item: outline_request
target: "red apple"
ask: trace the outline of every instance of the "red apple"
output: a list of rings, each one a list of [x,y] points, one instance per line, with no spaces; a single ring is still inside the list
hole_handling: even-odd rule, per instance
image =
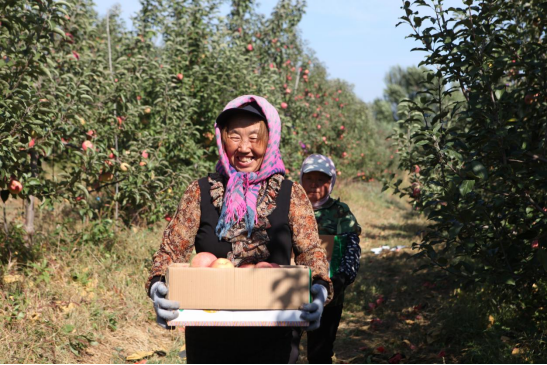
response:
[[[534,96],[531,94],[527,94],[524,99],[524,101],[527,105],[531,105],[534,101]]]
[[[18,181],[14,179],[12,179],[8,187],[9,192],[13,194],[18,194],[22,191],[23,187],[23,185]]]
[[[414,168],[414,172],[417,174],[419,174],[421,170],[419,166],[417,165],[415,165]]]
[[[172,217],[167,213],[164,217],[165,220],[169,222],[172,220]]]
[[[84,151],[88,151],[86,150],[91,149],[91,151],[94,147],[93,143],[91,141],[87,141],[87,140],[82,143],[82,148]]]
[[[147,157],[148,159],[149,155],[146,150],[144,150],[141,155],[142,157],[146,159]]]
[[[270,263],[266,262],[258,262],[255,267],[258,268],[273,268],[273,267]]]
[[[288,107],[287,103],[283,102],[281,104],[281,108],[284,109],[286,109]]]
[[[253,47],[252,44],[248,44],[246,48],[248,51],[253,51]]]
[[[195,255],[191,261],[190,266],[191,267],[210,267],[211,264],[216,260],[217,260],[217,257],[211,253],[207,252],[200,252]]]
[[[539,243],[538,240],[534,240],[531,245],[531,246],[533,249],[537,249],[539,247]]]
[[[29,143],[29,148],[30,148],[34,147],[35,143],[35,139],[33,137]]]
[[[240,268],[255,268],[256,265],[255,264],[247,263],[248,264],[243,264],[237,267]]]
[[[270,263],[273,268],[280,268],[280,265],[276,263]]]
[[[217,259],[211,263],[210,267],[213,268],[225,269],[234,268],[234,266],[230,260],[223,258],[219,258]]]
[[[176,76],[178,80],[182,81],[183,77],[183,74],[179,73],[180,74],[176,74],[178,75]]]

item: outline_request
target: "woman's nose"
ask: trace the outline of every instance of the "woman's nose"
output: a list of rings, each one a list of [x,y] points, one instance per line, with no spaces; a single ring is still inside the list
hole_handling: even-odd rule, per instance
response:
[[[250,149],[250,141],[243,139],[240,143],[238,147],[238,150],[241,152],[248,152]]]

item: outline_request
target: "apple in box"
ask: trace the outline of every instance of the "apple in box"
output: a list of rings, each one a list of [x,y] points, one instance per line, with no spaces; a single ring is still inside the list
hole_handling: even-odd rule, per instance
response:
[[[195,255],[191,261],[190,266],[191,267],[210,267],[212,263],[216,260],[217,260],[217,257],[211,253],[207,252],[200,252]]]
[[[230,260],[223,258],[219,258],[217,259],[211,263],[210,267],[213,268],[219,268],[223,269],[230,268],[234,268],[234,266]]]

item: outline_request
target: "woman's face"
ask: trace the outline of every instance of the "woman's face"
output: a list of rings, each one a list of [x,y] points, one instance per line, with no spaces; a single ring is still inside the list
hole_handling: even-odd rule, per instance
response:
[[[307,194],[309,200],[313,203],[315,203],[326,197],[329,192],[330,187],[331,179],[327,174],[317,171],[313,171],[308,173],[303,174],[302,179],[302,185]]]
[[[254,172],[259,170],[265,154],[267,146],[267,131],[266,138],[260,136],[261,123],[264,124],[264,122],[250,120],[244,117],[242,118],[237,116],[228,122],[227,129],[226,138],[224,142],[224,148],[230,163],[238,172]]]

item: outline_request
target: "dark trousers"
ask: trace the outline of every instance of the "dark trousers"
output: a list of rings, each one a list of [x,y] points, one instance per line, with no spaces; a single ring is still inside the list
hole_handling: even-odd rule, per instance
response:
[[[188,364],[198,364],[203,363],[216,364],[220,363],[225,364],[241,363],[245,364],[296,363],[299,352],[299,338],[295,329],[283,327],[186,327],[185,332],[186,355]]]
[[[343,305],[331,306],[327,305],[324,309],[321,320],[319,329],[307,333],[307,352],[308,362],[311,364],[332,364],[332,357],[334,353],[333,347],[337,331],[341,318],[343,307]]]

